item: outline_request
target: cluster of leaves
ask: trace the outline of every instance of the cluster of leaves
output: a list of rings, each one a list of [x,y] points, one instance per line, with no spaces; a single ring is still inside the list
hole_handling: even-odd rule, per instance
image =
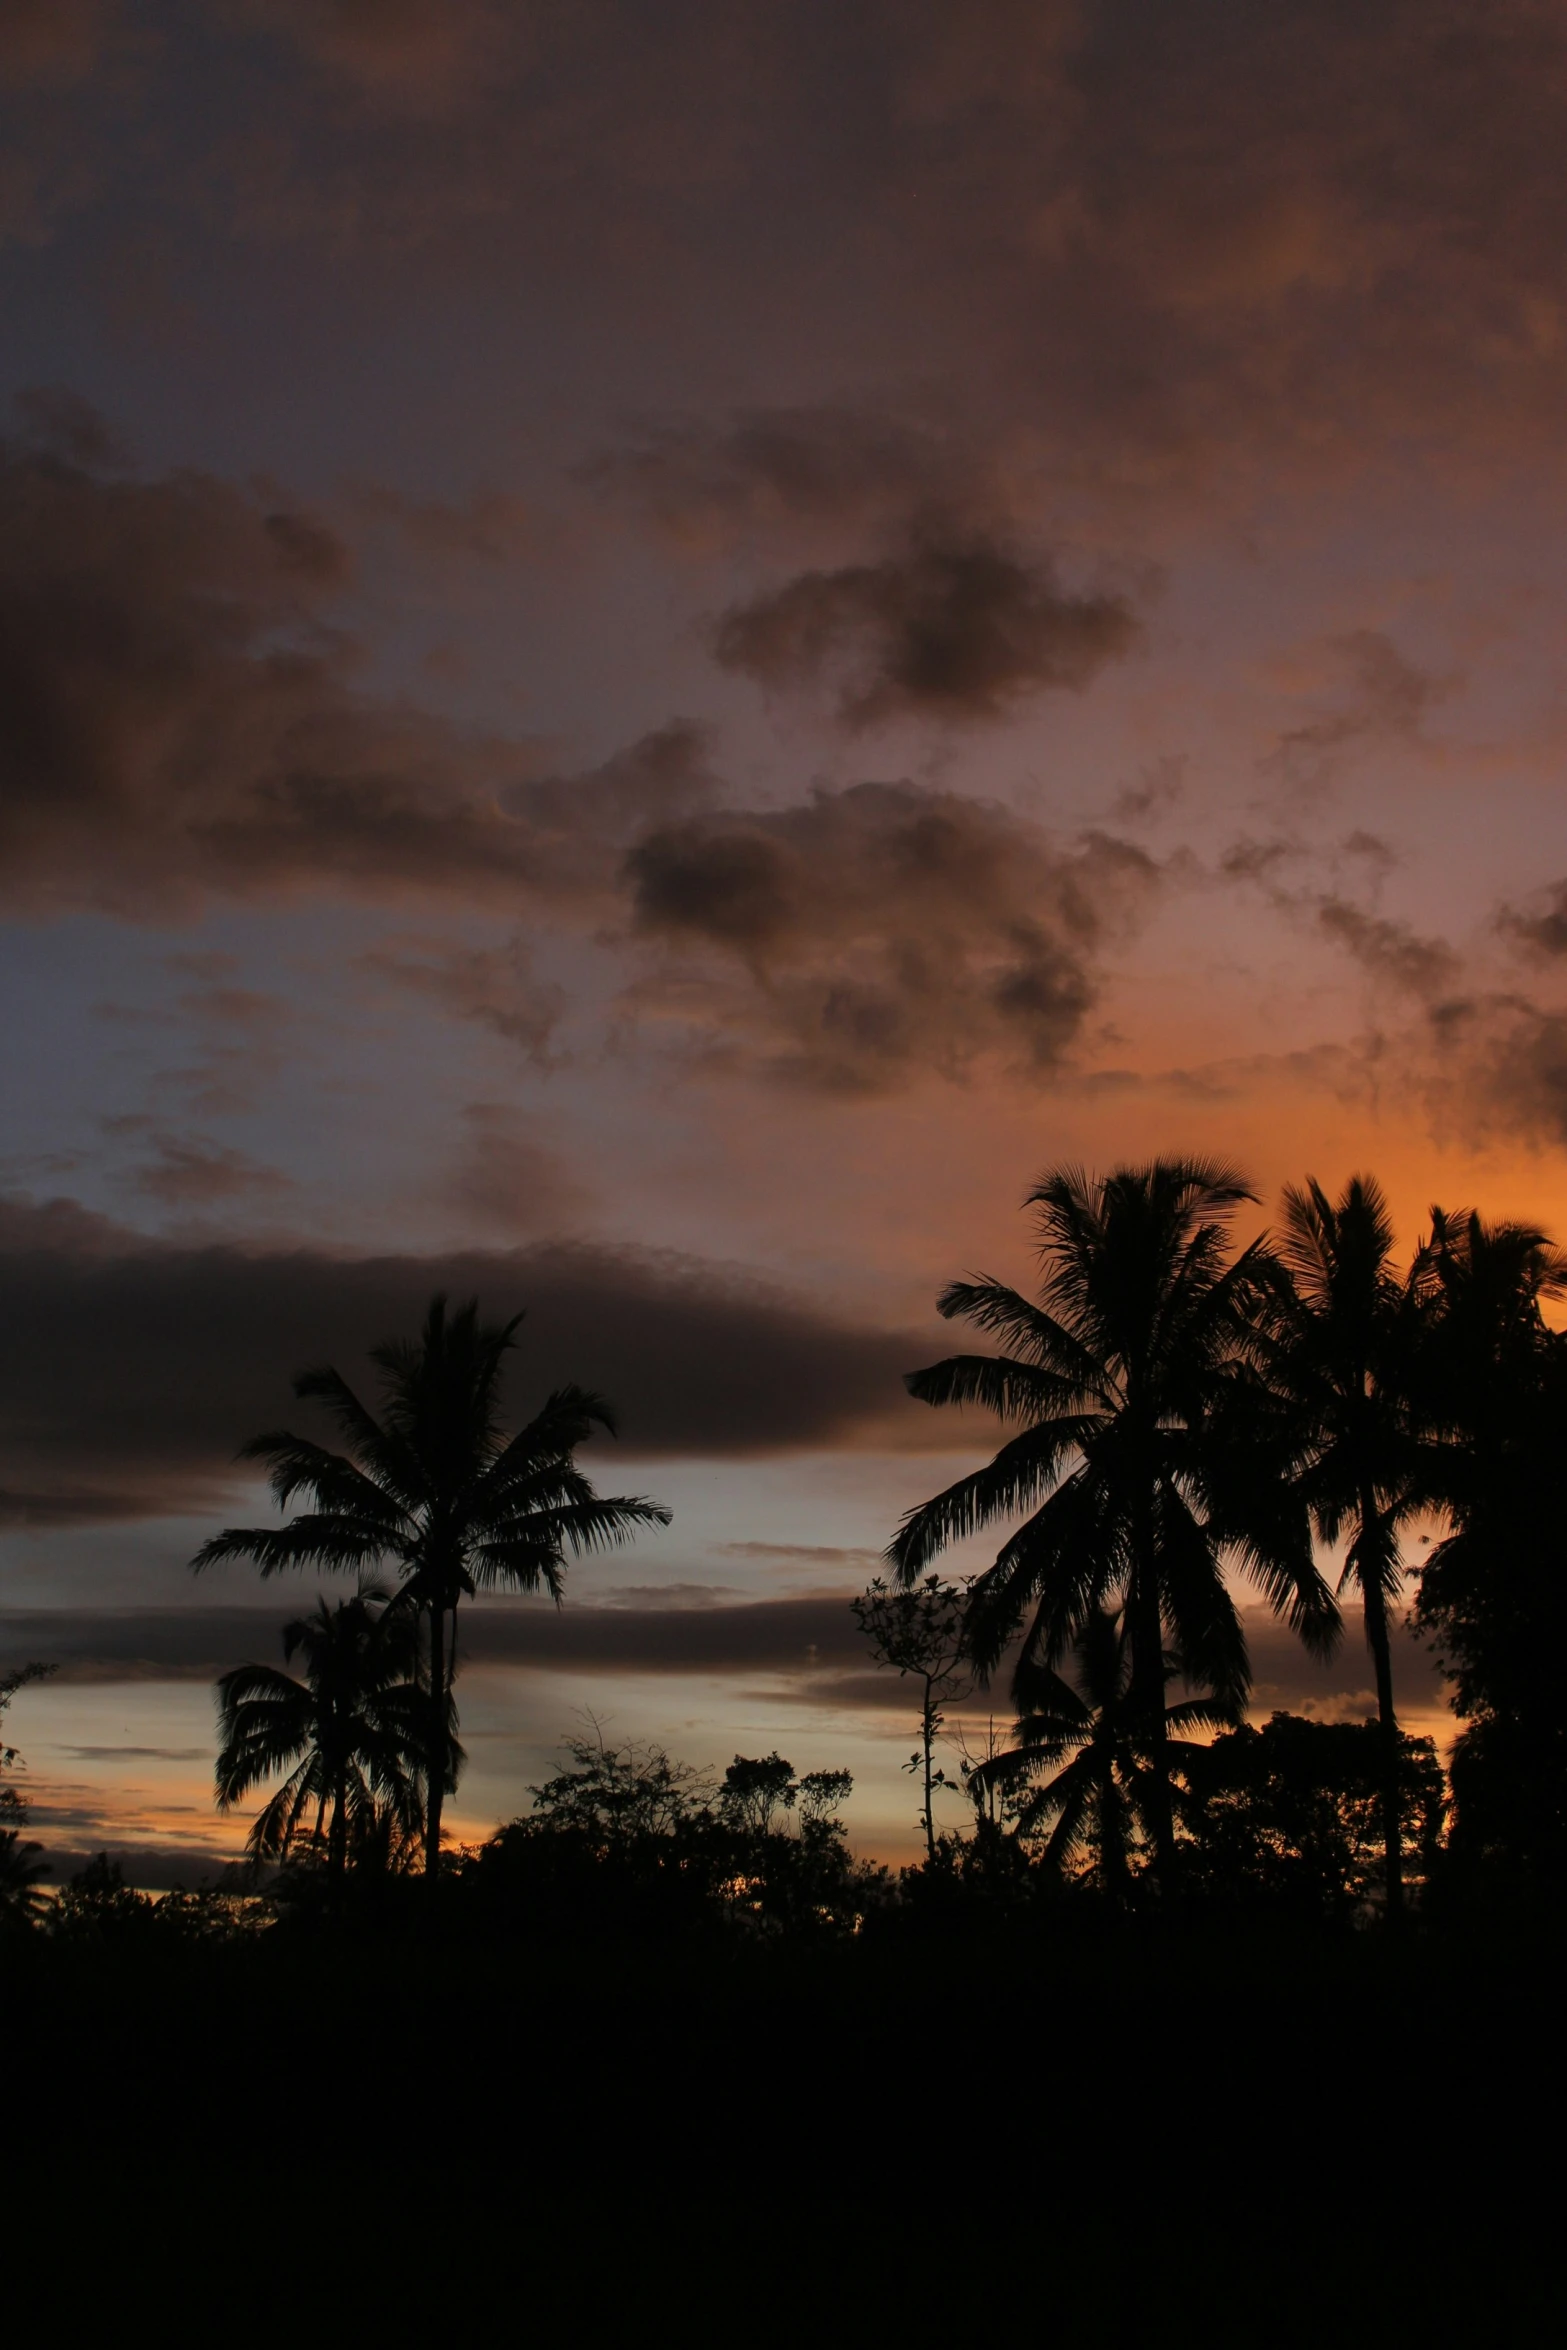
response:
[[[564,1768],[532,1791],[535,1807],[454,1867],[455,1886],[492,1910],[519,1914],[549,1910],[564,1921],[636,1917],[643,1925],[701,1923],[755,1934],[852,1932],[886,1888],[885,1873],[853,1859],[840,1813],[853,1788],[848,1771],[797,1773],[782,1755],[736,1756],[719,1780],[671,1758],[661,1746],[583,1737],[566,1741]]]
[[[155,1896],[126,1884],[121,1865],[102,1852],[68,1880],[55,1897],[40,1901],[27,1920],[50,1940],[81,1949],[139,1947],[164,1950],[179,1945],[212,1945],[248,1940],[272,1922],[273,1912],[267,1900],[246,1888],[212,1884]]]
[[[451,1311],[437,1294],[416,1340],[387,1341],[371,1351],[382,1385],[376,1413],[331,1365],[298,1374],[294,1393],[320,1406],[342,1442],[340,1451],[291,1430],[270,1430],[247,1443],[241,1456],[266,1464],[278,1506],[307,1505],[281,1526],[227,1529],[204,1544],[192,1564],[198,1573],[227,1560],[247,1559],[266,1577],[281,1571],[389,1572],[396,1589],[372,1621],[368,1595],[289,1630],[311,1666],[303,1689],[262,1666],[243,1666],[220,1686],[225,1748],[218,1770],[219,1802],[230,1802],[279,1769],[290,1774],[259,1822],[258,1857],[287,1854],[314,1809],[310,1835],[326,1835],[340,1874],[356,1843],[423,1841],[426,1867],[439,1866],[444,1798],[455,1789],[464,1758],[455,1733],[458,1611],[482,1590],[562,1593],[567,1556],[616,1547],[670,1514],[642,1496],[601,1497],[575,1461],[576,1449],[598,1429],[613,1434],[613,1414],[604,1399],[573,1386],[555,1390],[532,1420],[508,1436],[500,1418],[502,1375],[522,1316],[498,1326],[481,1322],[476,1300]]]
[[[993,1459],[907,1515],[888,1553],[908,1601],[937,1602],[931,1564],[946,1547],[1000,1521],[1010,1527],[993,1566],[966,1585],[961,1646],[981,1679],[1014,1655],[1015,1743],[972,1774],[977,1792],[1015,1807],[1014,1827],[1063,1868],[1091,1867],[1106,1884],[1147,1868],[1169,1888],[1188,1868],[1191,1731],[1234,1731],[1243,1719],[1251,1668],[1229,1574],[1238,1567],[1318,1658],[1335,1650],[1344,1593],[1357,1594],[1376,1684],[1375,1795],[1383,1888],[1390,1913],[1402,1904],[1408,1847],[1410,1749],[1397,1724],[1390,1634],[1408,1565],[1401,1545],[1423,1516],[1449,1528],[1424,1575],[1417,1615],[1446,1660],[1467,1726],[1453,1764],[1457,1844],[1558,1874],[1567,1858],[1567,1722],[1548,1659],[1559,1654],[1564,1583],[1553,1469],[1567,1415],[1567,1342],[1547,1325],[1543,1305],[1567,1293],[1567,1259],[1535,1228],[1433,1209],[1430,1232],[1401,1271],[1387,1202],[1372,1178],[1355,1176],[1335,1202],[1313,1181],[1285,1192],[1279,1233],[1232,1250],[1229,1226],[1251,1188],[1229,1167],[1168,1159],[1091,1179],[1071,1168],[1049,1173],[1032,1192],[1042,1277],[1037,1301],[989,1277],[952,1283],[938,1304],[1004,1344],[1003,1354],[959,1354],[910,1376],[911,1392],[932,1404],[981,1406],[1014,1428]],[[861,1611],[882,1660],[910,1669],[873,1627],[886,1602],[874,1587]],[[1340,1548],[1338,1593],[1324,1582],[1316,1558]],[[1172,1707],[1167,1684],[1178,1675],[1191,1694]]]
[[[41,1845],[23,1834],[30,1808],[15,1779],[23,1764],[17,1750],[0,1738],[0,1927],[31,1922],[38,1914],[45,1900],[42,1883],[50,1871]],[[0,1718],[21,1688],[47,1677],[54,1668],[31,1662],[0,1676]]]

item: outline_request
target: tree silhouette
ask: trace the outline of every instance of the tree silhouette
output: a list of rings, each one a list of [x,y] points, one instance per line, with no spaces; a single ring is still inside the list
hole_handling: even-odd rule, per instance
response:
[[[1388,1914],[1396,1914],[1402,1902],[1400,1799],[1401,1752],[1392,1681],[1389,1620],[1403,1581],[1400,1533],[1430,1501],[1439,1471],[1418,1404],[1424,1318],[1419,1282],[1399,1276],[1393,1263],[1394,1233],[1385,1197],[1374,1178],[1356,1175],[1333,1204],[1315,1179],[1285,1191],[1279,1256],[1283,1274],[1277,1293],[1265,1375],[1293,1430],[1296,1459],[1294,1486],[1321,1541],[1330,1545],[1350,1536],[1339,1588],[1358,1586],[1375,1680],[1383,1755],[1382,1825]]]
[[[952,1283],[937,1302],[944,1317],[963,1317],[1008,1343],[1007,1355],[959,1355],[909,1376],[910,1392],[931,1404],[976,1404],[1022,1426],[989,1463],[908,1514],[888,1551],[900,1579],[911,1584],[949,1543],[1023,1511],[1029,1513],[971,1589],[969,1648],[981,1670],[993,1669],[1029,1608],[1035,1609],[1017,1665],[1019,1705],[1036,1668],[1056,1669],[1094,1612],[1110,1604],[1120,1617],[1130,1655],[1130,1705],[1142,1713],[1155,1869],[1167,1868],[1173,1836],[1165,1715],[1165,1651],[1172,1646],[1221,1706],[1239,1703],[1250,1679],[1243,1631],[1220,1564],[1228,1549],[1312,1648],[1326,1650],[1337,1636],[1337,1614],[1312,1560],[1303,1518],[1278,1506],[1278,1484],[1257,1474],[1280,1444],[1276,1406],[1253,1375],[1258,1320],[1271,1284],[1271,1262],[1260,1242],[1232,1258],[1228,1234],[1235,1206],[1255,1195],[1233,1169],[1201,1160],[1161,1160],[1092,1180],[1072,1168],[1051,1172],[1032,1190],[1043,1279],[1038,1305],[991,1278]]]
[[[322,1403],[345,1443],[340,1453],[288,1431],[261,1434],[240,1456],[268,1463],[271,1488],[281,1508],[303,1495],[309,1511],[277,1529],[229,1529],[204,1545],[192,1564],[199,1571],[230,1557],[252,1560],[264,1575],[297,1568],[359,1571],[390,1563],[402,1578],[398,1604],[414,1607],[424,1626],[426,1868],[438,1866],[444,1796],[451,1782],[458,1605],[481,1589],[501,1587],[561,1595],[567,1555],[618,1546],[642,1526],[668,1524],[669,1511],[641,1497],[599,1497],[573,1458],[596,1427],[613,1433],[611,1409],[602,1399],[571,1385],[554,1391],[537,1417],[508,1439],[499,1420],[501,1374],[521,1316],[503,1325],[481,1324],[476,1300],[448,1315],[445,1297],[436,1296],[417,1341],[388,1341],[371,1351],[381,1377],[381,1416],[373,1415],[333,1367],[304,1372],[294,1382],[295,1395]]]
[[[1381,1733],[1377,1722],[1322,1721],[1276,1712],[1260,1730],[1243,1723],[1186,1752],[1181,1766],[1189,1800],[1184,1810],[1183,1877],[1197,1889],[1230,1905],[1263,1903],[1307,1916],[1348,1918],[1383,1877]],[[1428,1869],[1445,1811],[1445,1785],[1431,1739],[1401,1736],[1401,1829],[1406,1860]]]
[[[1048,1666],[1030,1664],[1019,1677],[1020,1714],[1011,1748],[975,1766],[972,1776],[983,1791],[1005,1791],[1020,1835],[1028,1838],[1049,1831],[1043,1858],[1057,1869],[1086,1854],[1103,1889],[1124,1897],[1130,1886],[1132,1859],[1139,1842],[1152,1847],[1165,1824],[1170,1800],[1157,1775],[1169,1759],[1184,1758],[1188,1731],[1229,1728],[1236,1720],[1235,1706],[1200,1696],[1165,1708],[1162,1743],[1151,1753],[1146,1710],[1134,1688],[1134,1663],[1124,1625],[1109,1611],[1095,1610],[1073,1640],[1077,1687]],[[1166,1659],[1167,1680],[1180,1670],[1177,1660]]]
[[[417,1838],[424,1822],[418,1777],[425,1755],[423,1694],[414,1678],[418,1642],[413,1617],[386,1605],[386,1593],[374,1589],[330,1607],[323,1599],[311,1614],[287,1624],[283,1636],[284,1658],[302,1660],[301,1679],[263,1664],[245,1663],[222,1677],[217,1685],[221,1748],[215,1768],[219,1808],[226,1811],[266,1781],[287,1774],[252,1826],[246,1843],[257,1860],[287,1859],[303,1828],[325,1851],[332,1878],[340,1884],[352,1851],[376,1840],[385,1826],[390,1847]],[[460,1750],[447,1738],[448,1761]]]
[[[775,1751],[763,1758],[736,1756],[726,1770],[718,1795],[718,1816],[743,1837],[760,1841],[777,1832],[778,1816],[793,1811],[799,1790],[792,1765]]]
[[[1567,1853],[1567,1724],[1559,1698],[1560,1658],[1567,1635],[1567,1582],[1563,1579],[1559,1458],[1567,1411],[1567,1345],[1543,1321],[1542,1301],[1567,1294],[1567,1259],[1537,1227],[1433,1209],[1431,1235],[1416,1270],[1430,1310],[1422,1401],[1444,1439],[1435,1467],[1451,1531],[1432,1551],[1420,1579],[1415,1615],[1453,1681],[1454,1706],[1466,1723],[1453,1750],[1454,1856],[1460,1863],[1505,1863],[1537,1892],[1559,1882]]]
[[[35,1840],[26,1839],[21,1833],[31,1809],[12,1776],[24,1765],[17,1749],[0,1739],[0,1853],[0,1914],[16,1922],[31,1922],[43,1907],[41,1880],[50,1873],[49,1864],[40,1857],[44,1848]],[[33,1661],[0,1675],[0,1718],[21,1689],[51,1675],[56,1667]]]
[[[940,1707],[970,1681],[965,1648],[966,1591],[931,1574],[912,1589],[896,1590],[879,1577],[849,1604],[878,1661],[921,1683],[920,1747],[907,1769],[923,1771],[923,1805],[921,1815],[929,1862],[935,1862],[936,1846],[933,1801],[936,1786],[951,1784],[933,1765],[933,1748],[944,1719]]]

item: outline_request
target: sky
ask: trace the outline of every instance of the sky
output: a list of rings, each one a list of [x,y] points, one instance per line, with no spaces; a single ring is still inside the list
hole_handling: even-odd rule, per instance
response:
[[[855,1771],[854,1839],[894,1858],[914,1848],[909,1693],[868,1669],[847,1611],[902,1511],[984,1455],[993,1429],[910,1402],[899,1374],[945,1350],[934,1295],[966,1269],[1029,1280],[1024,1192],[1045,1167],[1197,1150],[1240,1161],[1267,1217],[1284,1182],[1377,1172],[1411,1246],[1433,1201],[1567,1226],[1567,706],[1559,648],[1567,602],[1567,8],[1552,0],[970,2],[685,0],[0,0],[0,1327],[0,1655],[59,1663],[9,1717],[50,1846],[124,1851],[143,1882],[238,1849],[246,1822],[212,1812],[213,1673],[274,1646],[304,1592],[186,1566],[208,1532],[262,1508],[233,1453],[289,1413],[291,1372],[411,1328],[436,1288],[526,1316],[511,1385],[518,1415],[566,1378],[605,1389],[621,1427],[587,1462],[604,1487],[670,1502],[671,1528],[571,1574],[566,1607],[487,1605],[467,1635],[461,1835],[508,1817],[590,1719],[718,1768],[737,1750]],[[1255,1614],[1256,1701],[1353,1716],[1371,1704],[1359,1634],[1321,1671]],[[1429,1661],[1406,1640],[1398,1668],[1409,1727],[1445,1727]]]

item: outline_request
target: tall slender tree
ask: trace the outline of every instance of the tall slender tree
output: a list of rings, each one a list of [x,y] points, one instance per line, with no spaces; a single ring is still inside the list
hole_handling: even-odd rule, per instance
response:
[[[257,1662],[238,1666],[217,1682],[220,1746],[216,1767],[217,1804],[226,1811],[267,1780],[288,1774],[253,1823],[247,1842],[257,1859],[286,1858],[304,1827],[324,1847],[332,1877],[340,1883],[352,1852],[388,1818],[396,1841],[417,1835],[424,1821],[418,1781],[424,1757],[424,1703],[414,1678],[417,1631],[411,1614],[386,1607],[386,1593],[372,1589],[330,1607],[323,1599],[310,1614],[284,1627],[284,1658],[301,1658],[302,1679]]]
[[[1348,1538],[1339,1590],[1359,1588],[1381,1726],[1384,1878],[1389,1915],[1402,1904],[1402,1839],[1399,1822],[1402,1753],[1394,1700],[1390,1629],[1404,1574],[1400,1537],[1432,1497],[1437,1458],[1420,1407],[1422,1343],[1426,1322],[1419,1281],[1395,1265],[1395,1234],[1384,1193],[1374,1178],[1356,1174],[1333,1203],[1315,1179],[1285,1191],[1278,1253],[1282,1268],[1267,1352],[1266,1377],[1295,1435],[1295,1489],[1324,1545]]]
[[[849,1604],[877,1662],[917,1681],[921,1692],[920,1747],[905,1769],[922,1773],[923,1800],[920,1823],[926,1841],[927,1863],[933,1866],[936,1858],[935,1789],[953,1784],[934,1764],[934,1744],[943,1724],[942,1704],[955,1700],[973,1682],[965,1650],[965,1595],[960,1586],[948,1584],[932,1573],[914,1588],[891,1589],[880,1576]]]
[[[1302,1516],[1278,1505],[1279,1483],[1259,1473],[1280,1444],[1276,1406],[1254,1374],[1258,1322],[1273,1274],[1263,1243],[1231,1253],[1232,1213],[1255,1194],[1235,1170],[1204,1160],[1169,1159],[1090,1178],[1073,1168],[1049,1172],[1031,1192],[1042,1277],[1038,1303],[988,1277],[951,1284],[938,1301],[943,1316],[964,1318],[1007,1343],[1006,1355],[958,1355],[909,1376],[910,1392],[933,1405],[978,1405],[1022,1426],[986,1465],[908,1514],[888,1550],[900,1580],[911,1584],[951,1542],[1027,1512],[971,1591],[969,1648],[981,1669],[992,1669],[1031,1607],[1018,1673],[1057,1667],[1094,1611],[1110,1606],[1122,1622],[1130,1657],[1130,1704],[1140,1714],[1151,1779],[1150,1826],[1156,1871],[1168,1872],[1173,1836],[1166,1726],[1165,1650],[1172,1647],[1221,1707],[1240,1702],[1250,1681],[1245,1637],[1221,1564],[1229,1551],[1312,1648],[1332,1646],[1337,1612],[1314,1564]]]
[[[458,1606],[478,1591],[498,1587],[562,1594],[567,1555],[619,1546],[643,1527],[668,1523],[669,1511],[642,1497],[600,1497],[574,1460],[576,1449],[598,1428],[614,1433],[613,1415],[604,1400],[572,1385],[553,1391],[536,1417],[508,1438],[499,1420],[502,1371],[522,1315],[500,1326],[481,1323],[476,1300],[451,1313],[438,1294],[415,1341],[389,1341],[371,1350],[382,1379],[379,1416],[368,1408],[334,1367],[306,1371],[293,1382],[296,1396],[321,1403],[344,1443],[339,1452],[285,1429],[253,1438],[240,1457],[267,1463],[272,1490],[281,1508],[303,1497],[308,1509],[279,1528],[228,1529],[205,1544],[192,1562],[198,1572],[233,1557],[253,1561],[264,1575],[300,1569],[359,1572],[390,1564],[402,1580],[397,1603],[415,1609],[424,1629],[426,1868],[438,1867],[444,1798],[450,1777]]]

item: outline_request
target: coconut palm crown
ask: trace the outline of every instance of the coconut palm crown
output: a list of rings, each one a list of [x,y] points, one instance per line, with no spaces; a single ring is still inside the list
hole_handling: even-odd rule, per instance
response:
[[[387,1826],[394,1845],[417,1836],[424,1823],[418,1782],[425,1744],[424,1693],[415,1685],[416,1626],[410,1613],[386,1609],[386,1592],[372,1588],[330,1607],[325,1601],[283,1629],[284,1658],[301,1657],[303,1678],[253,1662],[224,1674],[217,1684],[220,1746],[216,1769],[218,1807],[226,1811],[266,1781],[286,1775],[251,1827],[247,1843],[258,1860],[286,1859],[303,1830],[324,1847],[333,1876],[341,1877],[352,1851]],[[461,1751],[448,1740],[448,1770]]]
[[[559,1387],[524,1427],[507,1437],[499,1418],[502,1371],[522,1315],[500,1325],[481,1323],[476,1300],[450,1313],[440,1295],[433,1298],[417,1340],[384,1342],[370,1354],[381,1375],[380,1412],[372,1412],[334,1367],[315,1368],[294,1379],[294,1393],[322,1405],[344,1442],[340,1452],[287,1430],[259,1435],[239,1457],[267,1463],[272,1491],[282,1509],[303,1498],[307,1509],[278,1528],[227,1529],[204,1545],[192,1563],[198,1572],[227,1559],[250,1559],[265,1576],[290,1569],[363,1572],[390,1566],[400,1578],[396,1604],[416,1611],[424,1631],[426,1867],[438,1864],[444,1794],[452,1775],[449,1757],[458,1606],[480,1591],[503,1588],[561,1596],[567,1557],[624,1544],[641,1527],[667,1524],[670,1512],[644,1497],[600,1497],[573,1457],[595,1428],[614,1433],[613,1415],[605,1400],[576,1386]]]
[[[1045,1665],[1025,1668],[1018,1691],[1021,1707],[1012,1747],[978,1764],[972,1778],[983,1791],[1005,1791],[1022,1836],[1046,1836],[1043,1858],[1057,1870],[1085,1856],[1102,1888],[1124,1895],[1130,1886],[1132,1858],[1139,1836],[1150,1841],[1162,1807],[1147,1759],[1143,1710],[1133,1702],[1130,1651],[1123,1626],[1107,1611],[1094,1611],[1073,1641],[1075,1684]],[[1167,1751],[1177,1759],[1188,1749],[1188,1733],[1231,1729],[1239,1718],[1234,1707],[1200,1695],[1165,1708]],[[1166,1679],[1180,1677],[1179,1660],[1166,1658]]]
[[[956,1355],[908,1377],[910,1393],[932,1404],[978,1405],[1021,1427],[987,1464],[907,1514],[887,1552],[902,1580],[914,1581],[946,1546],[997,1522],[1024,1516],[972,1590],[968,1635],[977,1666],[992,1670],[1031,1608],[1017,1672],[1057,1667],[1095,1611],[1118,1613],[1130,1648],[1132,1703],[1141,1710],[1153,1784],[1155,1866],[1164,1870],[1172,1840],[1165,1724],[1165,1652],[1173,1648],[1221,1708],[1240,1703],[1250,1682],[1245,1634],[1221,1564],[1229,1553],[1314,1650],[1325,1653],[1337,1638],[1337,1612],[1313,1561],[1305,1514],[1270,1468],[1288,1439],[1273,1399],[1257,1373],[1258,1327],[1276,1272],[1262,1240],[1234,1255],[1229,1236],[1234,1209],[1256,1196],[1238,1171],[1203,1159],[1162,1159],[1093,1179],[1072,1167],[1051,1171],[1031,1191],[1042,1277],[1038,1303],[990,1277],[952,1283],[937,1302],[945,1318],[963,1317],[1007,1344],[1004,1355]]]

